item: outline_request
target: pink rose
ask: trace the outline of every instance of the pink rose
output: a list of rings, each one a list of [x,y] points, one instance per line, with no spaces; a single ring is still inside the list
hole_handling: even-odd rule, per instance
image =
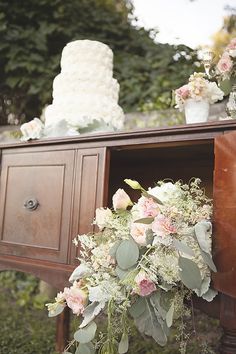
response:
[[[227,49],[236,49],[236,38],[233,38],[230,42],[226,48]]]
[[[157,236],[161,236],[161,237],[169,235],[176,232],[176,227],[172,225],[172,223],[170,219],[165,216],[161,214],[160,214],[156,216],[152,224],[152,230]]]
[[[140,213],[141,217],[155,217],[159,212],[159,208],[152,198],[141,197],[138,201],[137,206]]]
[[[146,231],[151,228],[150,227],[149,225],[140,223],[132,223],[131,226],[130,233],[132,237],[135,241],[138,244],[142,246],[143,246],[147,245],[146,236]]]
[[[67,303],[67,306],[72,309],[73,314],[80,315],[84,310],[84,306],[86,305],[87,301],[87,293],[80,288],[79,282],[76,282],[76,280],[70,288],[64,288],[64,292],[63,294],[65,299]]]
[[[185,85],[179,88],[180,89],[175,90],[176,95],[180,96],[183,99],[187,99],[189,97],[190,93],[189,86],[187,85]]]
[[[118,189],[115,194],[114,194],[112,198],[113,204],[113,206],[114,210],[121,209],[127,209],[127,207],[133,205],[133,204],[130,199],[130,198],[126,192],[122,189]]]
[[[138,287],[137,292],[140,296],[147,296],[149,295],[156,290],[156,286],[154,282],[147,278],[147,276],[145,272],[144,271],[140,271],[138,274],[134,279]]]
[[[217,70],[222,74],[224,74],[229,73],[233,66],[233,63],[228,53],[225,52],[222,56],[217,65]]]

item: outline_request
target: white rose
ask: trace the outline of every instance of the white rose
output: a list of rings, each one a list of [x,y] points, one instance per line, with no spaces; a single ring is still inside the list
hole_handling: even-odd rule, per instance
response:
[[[111,218],[112,217],[112,213],[110,209],[108,207],[107,209],[103,208],[99,208],[97,209],[96,210],[95,223],[99,228],[101,230],[105,227]]]
[[[179,197],[181,194],[181,190],[174,184],[170,182],[168,182],[161,185],[162,186],[157,186],[153,188],[149,188],[147,193],[155,197],[161,201],[164,202],[166,202],[171,199]]]
[[[40,119],[36,118],[34,118],[34,119],[27,123],[24,123],[20,128],[21,131],[23,136],[22,136],[21,140],[23,141],[27,141],[33,139],[39,139],[42,137],[44,128],[44,125]]]

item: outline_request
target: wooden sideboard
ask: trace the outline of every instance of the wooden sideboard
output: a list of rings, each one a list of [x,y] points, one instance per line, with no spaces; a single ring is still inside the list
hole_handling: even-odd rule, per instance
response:
[[[88,134],[75,137],[44,139],[26,143],[20,142],[1,145],[0,212],[1,227],[0,240],[0,270],[12,269],[31,273],[60,289],[68,284],[68,278],[76,263],[77,252],[71,240],[79,233],[85,233],[93,229],[92,221],[97,207],[110,205],[113,193],[119,188],[124,188],[135,199],[135,191],[131,191],[123,182],[124,178],[136,179],[145,187],[151,186],[156,181],[164,178],[179,179],[188,182],[191,177],[200,177],[208,195],[214,199],[214,258],[219,272],[213,276],[213,285],[220,293],[216,300],[210,304],[196,300],[196,306],[219,319],[224,331],[220,352],[224,354],[236,354],[236,122],[228,120],[197,125],[180,126],[124,132]],[[65,315],[58,320],[59,333],[65,324]],[[58,348],[62,348],[66,335],[59,341]]]

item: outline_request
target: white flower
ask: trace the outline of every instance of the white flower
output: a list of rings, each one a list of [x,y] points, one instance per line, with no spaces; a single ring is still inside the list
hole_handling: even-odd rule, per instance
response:
[[[132,206],[133,204],[130,199],[130,198],[126,192],[122,189],[118,189],[115,194],[114,194],[112,198],[114,210],[121,209],[127,209],[128,206]]]
[[[171,199],[180,197],[182,192],[181,191],[176,185],[170,182],[168,182],[161,185],[162,186],[157,186],[153,188],[149,188],[147,193],[155,197],[161,201],[163,202],[167,202]]]
[[[109,222],[112,218],[112,213],[110,209],[108,208],[100,208],[96,209],[95,223],[99,228],[101,230],[105,227],[106,227]]]
[[[223,99],[224,95],[223,91],[219,88],[215,82],[209,82],[208,85],[208,99],[210,104],[212,104],[218,101]]]
[[[44,125],[39,118],[35,118],[34,119],[27,123],[25,123],[20,127],[21,133],[22,131],[22,136],[21,140],[23,141],[27,141],[32,139],[39,139],[42,137],[44,128]]]

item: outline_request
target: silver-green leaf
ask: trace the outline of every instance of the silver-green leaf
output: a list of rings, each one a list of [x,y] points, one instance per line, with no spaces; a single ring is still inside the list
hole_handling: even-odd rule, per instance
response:
[[[85,327],[80,329],[74,333],[74,339],[79,342],[83,344],[88,343],[92,340],[94,339],[96,333],[97,327],[96,323],[94,321],[89,324],[89,325]]]
[[[172,303],[172,304],[168,311],[166,315],[166,323],[169,329],[172,326],[174,313],[174,303]]]
[[[194,255],[194,253],[192,249],[187,245],[183,242],[176,239],[174,239],[173,242],[174,247],[179,251],[182,253],[183,253],[191,257],[195,256]]]
[[[136,302],[135,301],[129,309],[129,312],[133,318],[137,318],[143,314],[146,309],[146,303],[143,297],[139,297]]]
[[[154,221],[154,218],[152,217],[146,217],[148,218],[143,218],[135,220],[134,223],[150,224]]]
[[[138,260],[139,256],[139,249],[137,245],[134,241],[130,240],[126,240],[122,241],[118,248],[116,253],[116,257],[118,265],[121,269],[126,270],[130,268],[136,264]]]
[[[196,263],[189,259],[183,257],[179,257],[179,265],[180,269],[179,274],[182,281],[185,286],[190,289],[200,289],[202,281],[201,274],[199,269]]]
[[[95,349],[92,343],[91,342],[89,343],[85,343],[87,344],[80,343],[75,353],[76,354],[95,354]]]
[[[53,317],[57,316],[62,313],[65,307],[65,305],[63,304],[57,303],[53,308],[53,310],[49,310],[48,317]]]
[[[213,261],[211,256],[207,253],[201,250],[200,249],[202,257],[204,261],[209,267],[213,272],[217,272],[216,266],[215,265]]]
[[[104,307],[106,303],[94,302],[90,304],[84,309],[83,316],[84,318],[80,326],[80,328],[82,328],[88,325],[100,312]]]
[[[129,344],[128,334],[127,333],[123,333],[120,341],[118,347],[118,353],[120,354],[124,354],[128,352]]]

